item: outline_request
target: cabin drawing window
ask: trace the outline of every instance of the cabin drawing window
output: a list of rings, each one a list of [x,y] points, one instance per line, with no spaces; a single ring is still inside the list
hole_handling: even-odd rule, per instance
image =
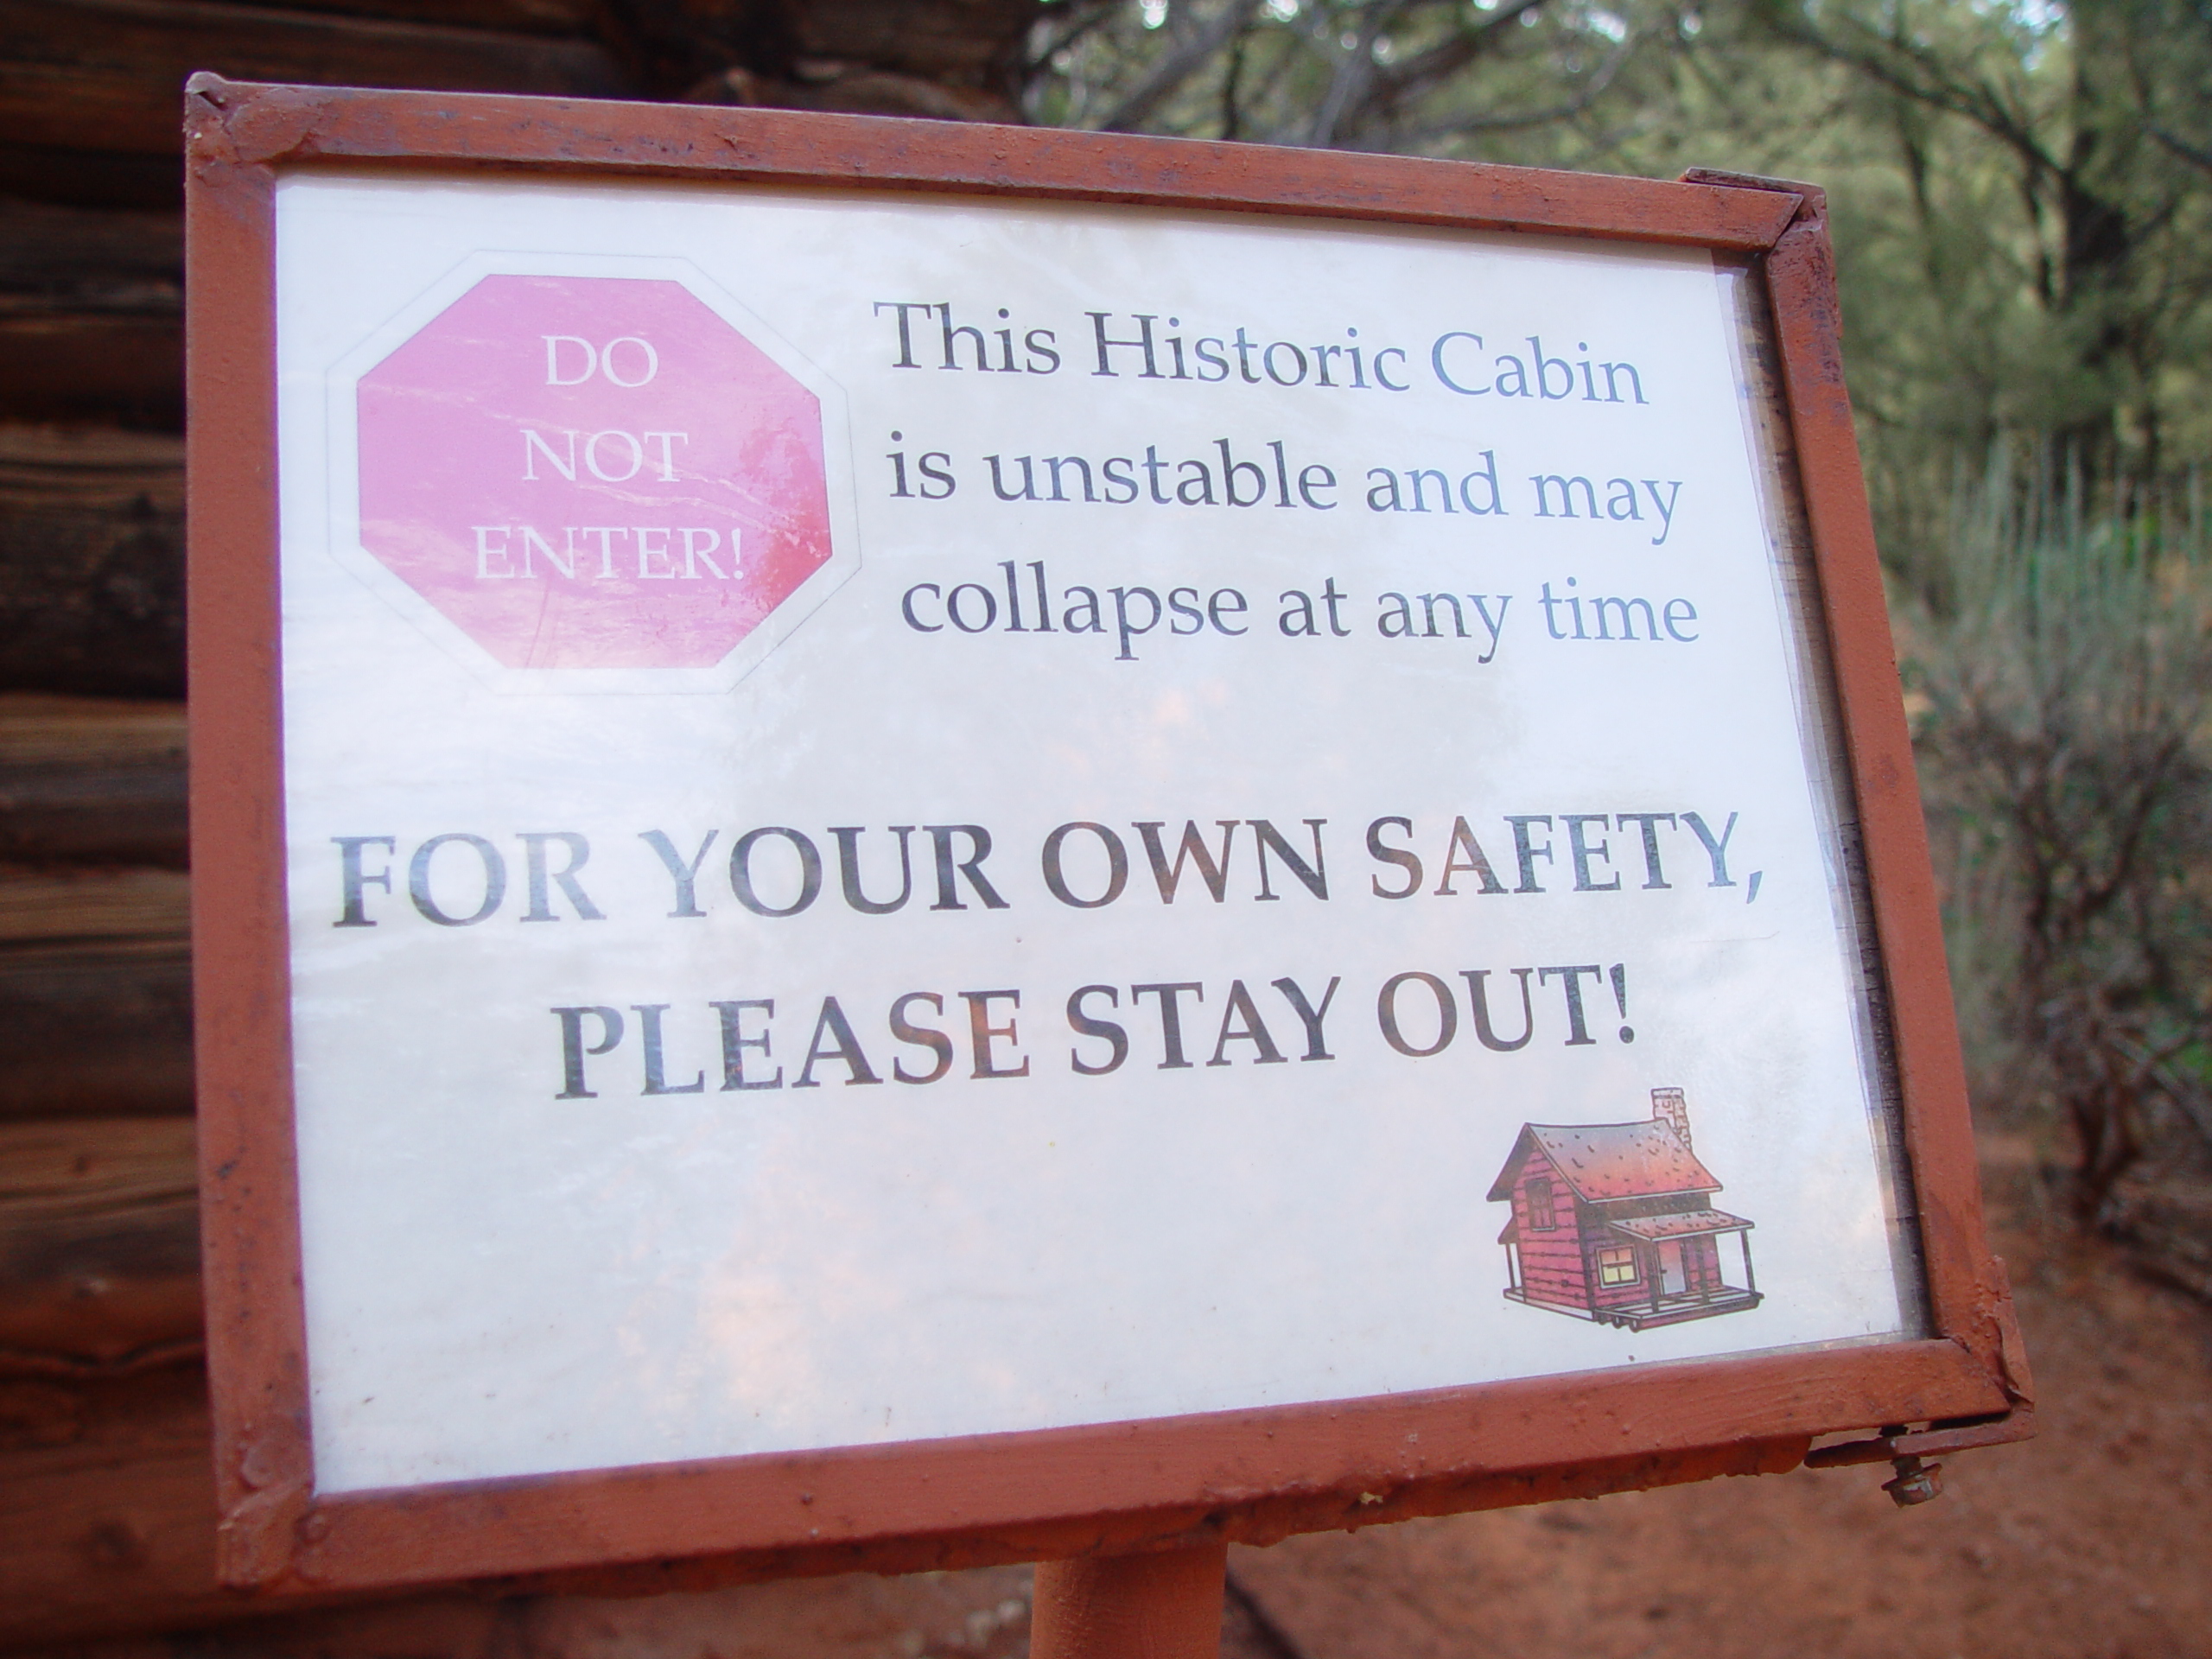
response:
[[[1533,1230],[1548,1231],[1556,1229],[1557,1223],[1554,1203],[1554,1187],[1550,1179],[1540,1177],[1529,1179],[1525,1189],[1528,1225]]]
[[[1631,1284],[1637,1281],[1638,1275],[1633,1248],[1626,1247],[1604,1247],[1596,1251],[1599,1284],[1608,1287]]]

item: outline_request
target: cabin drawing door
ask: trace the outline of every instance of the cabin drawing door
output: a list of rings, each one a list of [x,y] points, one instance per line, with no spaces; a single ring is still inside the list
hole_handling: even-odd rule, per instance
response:
[[[1668,1295],[1683,1294],[1687,1290],[1687,1277],[1682,1246],[1679,1241],[1661,1242],[1657,1249],[1661,1294]]]

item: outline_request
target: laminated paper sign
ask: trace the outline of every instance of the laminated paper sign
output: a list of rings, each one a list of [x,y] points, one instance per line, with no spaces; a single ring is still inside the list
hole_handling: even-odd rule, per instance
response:
[[[1736,354],[1729,278],[1707,253],[1077,207],[302,178],[278,194],[283,709],[302,1249],[318,1487],[329,1491],[1023,1429],[1363,1395],[1910,1332],[1842,842]]]
[[[1746,378],[1744,272],[1698,249],[1116,206],[493,177],[385,178],[285,174],[275,196],[283,750],[300,1242],[315,1489],[327,1494],[1367,1398],[1510,1379],[1919,1337],[1926,1329],[1841,773],[1811,649],[1822,625],[1796,566]]]

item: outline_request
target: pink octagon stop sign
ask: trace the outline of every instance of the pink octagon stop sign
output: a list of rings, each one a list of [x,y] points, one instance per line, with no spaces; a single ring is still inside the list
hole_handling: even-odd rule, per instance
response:
[[[490,276],[365,373],[358,387],[361,542],[365,550],[506,667],[537,669],[701,668],[718,664],[831,556],[821,405],[814,394],[677,282],[624,278]]]

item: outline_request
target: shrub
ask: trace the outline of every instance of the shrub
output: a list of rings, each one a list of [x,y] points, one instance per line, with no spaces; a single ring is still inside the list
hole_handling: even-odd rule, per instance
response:
[[[2071,1135],[2076,1205],[2084,1220],[2109,1221],[2116,1182],[2145,1160],[2212,1137],[2212,580],[2202,504],[2194,485],[2171,500],[2133,499],[2121,487],[2089,491],[2077,470],[2018,465],[2001,452],[1982,478],[1961,483],[1949,511],[1943,610],[1906,607],[1901,615],[1930,825],[1946,899],[1954,976],[1980,1096],[2000,1112],[2053,1112]]]

